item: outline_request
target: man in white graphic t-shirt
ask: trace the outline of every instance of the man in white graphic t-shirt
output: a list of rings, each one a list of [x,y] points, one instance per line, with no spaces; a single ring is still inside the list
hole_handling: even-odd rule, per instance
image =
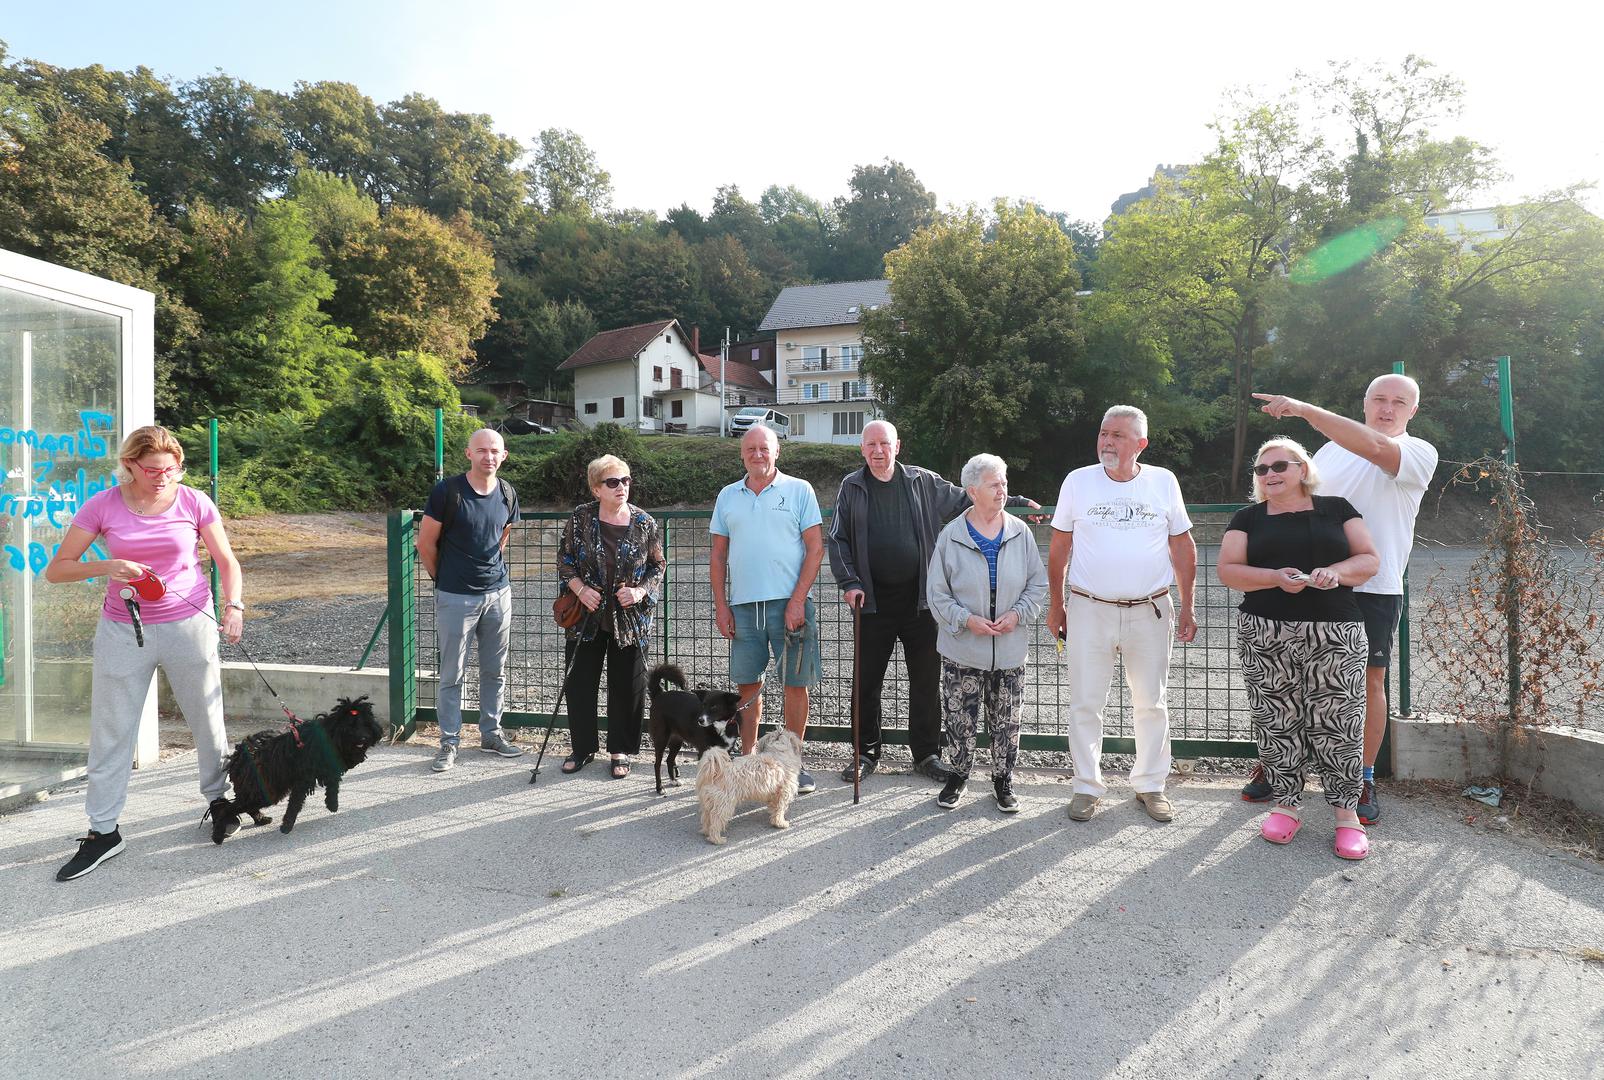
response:
[[[1099,463],[1072,471],[1062,484],[1056,508],[1049,558],[1049,631],[1068,640],[1071,687],[1070,736],[1075,778],[1068,816],[1077,821],[1090,820],[1107,788],[1100,771],[1104,710],[1117,656],[1122,657],[1132,701],[1136,756],[1130,779],[1138,801],[1155,821],[1171,821],[1174,812],[1164,790],[1171,763],[1167,702],[1167,677],[1173,641],[1192,642],[1197,629],[1193,605],[1197,552],[1178,482],[1169,470],[1136,462],[1148,443],[1146,414],[1132,406],[1114,406],[1105,413],[1097,440]],[[1171,605],[1170,585],[1179,584],[1179,607]]]
[[[1322,478],[1322,494],[1345,497],[1363,516],[1380,556],[1379,573],[1353,591],[1364,615],[1369,646],[1366,687],[1363,790],[1357,812],[1363,825],[1377,824],[1380,812],[1374,784],[1374,768],[1387,724],[1386,679],[1402,604],[1403,585],[1419,506],[1438,464],[1438,452],[1429,442],[1406,433],[1408,423],[1418,411],[1420,394],[1416,381],[1397,373],[1374,378],[1365,392],[1363,424],[1293,398],[1267,394],[1252,395],[1263,402],[1262,411],[1277,418],[1298,416],[1330,440],[1312,458]],[[1257,769],[1242,794],[1249,802],[1269,799],[1268,787]]]

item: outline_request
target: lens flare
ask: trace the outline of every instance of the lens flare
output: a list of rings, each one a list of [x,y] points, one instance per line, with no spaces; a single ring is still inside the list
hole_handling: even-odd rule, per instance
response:
[[[1292,268],[1289,275],[1292,281],[1299,284],[1313,284],[1342,273],[1367,260],[1382,250],[1403,231],[1405,224],[1403,218],[1389,217],[1375,221],[1343,233],[1319,245]]]

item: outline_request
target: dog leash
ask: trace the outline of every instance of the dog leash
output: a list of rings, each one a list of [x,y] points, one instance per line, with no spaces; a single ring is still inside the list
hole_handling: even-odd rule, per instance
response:
[[[306,721],[292,711],[266,677],[249,652],[241,642],[231,642],[230,644],[240,650],[289,720],[289,730],[293,737],[298,748],[305,748],[298,728]],[[212,621],[221,628],[221,624],[212,613],[197,605],[186,596],[172,592],[192,608]]]

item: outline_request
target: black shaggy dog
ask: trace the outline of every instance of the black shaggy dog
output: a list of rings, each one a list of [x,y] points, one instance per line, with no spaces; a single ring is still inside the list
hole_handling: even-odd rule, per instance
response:
[[[670,786],[679,786],[676,756],[682,745],[691,745],[699,755],[714,746],[728,750],[737,734],[738,693],[705,689],[688,690],[685,676],[677,666],[664,663],[654,668],[649,675],[648,684],[651,703],[649,729],[655,750],[656,793],[664,794],[663,766],[666,754]]]
[[[369,748],[381,740],[385,731],[374,716],[372,706],[365,695],[357,699],[340,698],[335,709],[286,730],[256,732],[240,741],[226,762],[233,789],[233,800],[216,800],[211,809],[213,842],[219,844],[238,827],[240,813],[249,814],[259,825],[271,821],[257,812],[289,796],[280,831],[290,833],[309,794],[320,785],[325,789],[324,803],[330,812],[337,812],[339,784],[344,773],[364,761]]]

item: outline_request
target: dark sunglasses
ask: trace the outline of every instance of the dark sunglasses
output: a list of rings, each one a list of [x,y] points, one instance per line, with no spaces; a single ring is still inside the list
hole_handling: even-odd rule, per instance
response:
[[[1285,472],[1292,465],[1301,465],[1301,462],[1283,460],[1268,464],[1257,464],[1252,467],[1252,472],[1257,476],[1262,477],[1271,472],[1278,474]]]
[[[631,484],[632,478],[628,475],[620,477],[607,477],[600,482],[608,488],[614,490]]]

